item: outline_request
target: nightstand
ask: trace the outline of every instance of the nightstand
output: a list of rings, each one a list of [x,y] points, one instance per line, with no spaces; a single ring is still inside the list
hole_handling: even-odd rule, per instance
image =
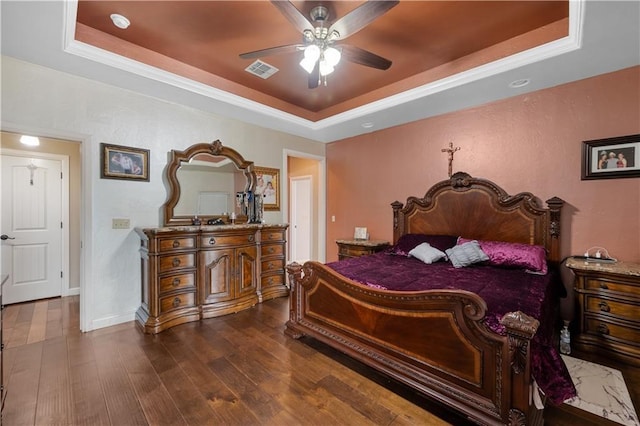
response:
[[[384,250],[390,247],[390,243],[388,241],[378,240],[335,240],[339,250],[338,254],[339,260],[373,254]]]
[[[575,283],[574,288],[577,301],[576,321],[578,326],[577,333],[572,338],[572,346],[579,351],[594,352],[632,364],[640,366],[640,264],[627,262],[606,263],[588,262],[578,258],[569,258],[565,265],[575,273]]]

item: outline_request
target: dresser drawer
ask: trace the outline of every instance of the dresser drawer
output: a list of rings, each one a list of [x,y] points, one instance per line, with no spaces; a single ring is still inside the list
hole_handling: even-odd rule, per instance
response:
[[[284,278],[283,274],[278,274],[274,275],[264,276],[261,279],[261,288],[265,288],[276,285],[283,285],[284,283]]]
[[[174,238],[160,239],[158,243],[159,245],[159,253],[167,252],[175,250],[194,249],[196,246],[196,237],[176,237]]]
[[[177,270],[185,268],[195,267],[196,264],[195,259],[195,253],[186,253],[184,254],[180,254],[160,256],[159,267],[159,272],[162,273],[170,271]]]
[[[268,256],[272,256],[283,255],[284,251],[284,246],[281,244],[268,244],[266,245],[262,245],[261,248],[261,255],[264,257]]]
[[[262,264],[262,272],[265,273],[265,272],[280,271],[284,269],[284,259],[275,259],[273,260],[263,261]]]
[[[177,275],[167,276],[160,279],[160,294],[172,291],[186,288],[191,287],[195,288],[195,272],[188,273]]]
[[[168,296],[160,298],[160,309],[161,313],[167,312],[176,309],[187,307],[195,306],[195,292],[189,292],[180,294]]]
[[[640,286],[631,284],[627,284],[619,281],[615,281],[597,278],[586,277],[584,281],[585,281],[585,289],[590,290],[609,291],[621,293],[632,294],[640,297]]]
[[[284,235],[284,231],[268,230],[263,230],[262,232],[261,239],[263,242],[274,241],[284,241],[285,237]]]
[[[234,246],[246,244],[255,242],[255,233],[250,233],[234,235],[218,235],[212,234],[206,235],[206,234],[201,237],[201,248],[209,248],[229,246]]]
[[[586,295],[586,311],[592,313],[606,313],[624,319],[633,321],[638,319],[638,314],[640,311],[640,303],[638,305],[606,298],[590,295]]]
[[[601,317],[592,317],[590,316],[586,318],[585,325],[586,331],[587,333],[605,338],[612,338],[625,341],[640,346],[640,329],[631,326],[627,326],[613,323]]]

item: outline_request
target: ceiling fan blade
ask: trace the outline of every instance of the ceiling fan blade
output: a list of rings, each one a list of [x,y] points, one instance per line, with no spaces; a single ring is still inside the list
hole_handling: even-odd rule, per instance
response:
[[[339,35],[335,40],[342,40],[357,32],[398,4],[398,0],[384,1],[369,0],[346,15],[339,19],[330,26],[328,32],[330,35],[333,31],[337,31]]]
[[[305,47],[301,44],[293,44],[291,45],[287,45],[269,48],[243,53],[238,56],[244,59],[253,59],[266,56],[279,54],[296,52]]]
[[[289,1],[280,1],[272,0],[271,2],[300,32],[304,32],[306,30],[314,31],[314,27],[304,15]]]
[[[319,63],[320,62],[316,62],[316,63],[313,70],[309,75],[308,80],[308,87],[309,89],[313,89],[318,87],[320,82]]]
[[[366,66],[378,69],[385,70],[389,68],[393,63],[389,60],[384,58],[366,50],[354,46],[341,44],[340,47],[342,51],[341,54],[343,59]]]

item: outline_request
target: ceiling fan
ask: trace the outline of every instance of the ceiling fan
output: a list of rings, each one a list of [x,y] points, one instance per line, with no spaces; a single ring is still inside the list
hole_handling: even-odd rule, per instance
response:
[[[399,0],[369,0],[336,21],[328,27],[325,26],[329,15],[329,9],[321,4],[310,10],[310,21],[289,1],[278,1],[272,0],[271,2],[302,34],[302,43],[273,47],[240,54],[242,59],[253,59],[270,55],[304,51],[304,57],[300,64],[309,74],[308,84],[309,88],[317,88],[322,82],[326,87],[326,77],[332,72],[341,58],[362,65],[382,70],[388,69],[391,65],[391,61],[366,50],[350,45],[341,43],[343,40],[357,32],[398,4]]]

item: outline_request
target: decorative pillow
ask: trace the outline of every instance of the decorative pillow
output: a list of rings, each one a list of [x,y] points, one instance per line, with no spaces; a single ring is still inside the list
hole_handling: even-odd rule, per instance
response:
[[[427,264],[430,264],[438,261],[442,259],[446,259],[446,254],[440,250],[433,247],[428,243],[421,243],[410,251],[408,255],[418,259],[422,261]]]
[[[409,252],[418,245],[425,242],[437,249],[444,252],[447,249],[456,245],[458,237],[457,236],[437,235],[415,234],[404,234],[392,248],[389,253],[404,256],[409,256]]]
[[[446,254],[455,268],[459,268],[469,266],[473,264],[489,260],[489,258],[481,249],[477,240],[472,240],[458,245],[446,250]]]
[[[479,244],[483,252],[485,252],[489,258],[489,264],[496,266],[500,266],[516,268],[523,268],[529,271],[543,275],[547,273],[546,251],[543,246],[518,243],[478,240]],[[463,244],[471,240],[460,237],[457,244]]]

